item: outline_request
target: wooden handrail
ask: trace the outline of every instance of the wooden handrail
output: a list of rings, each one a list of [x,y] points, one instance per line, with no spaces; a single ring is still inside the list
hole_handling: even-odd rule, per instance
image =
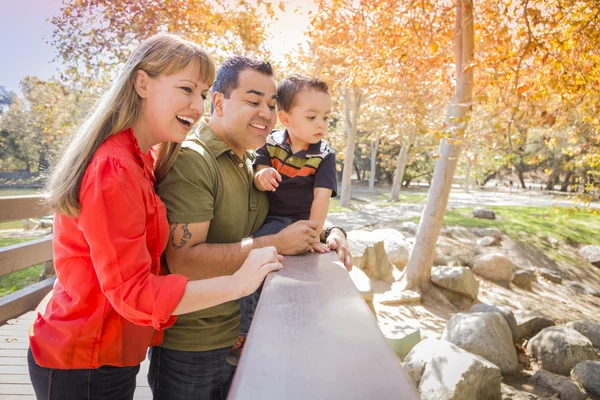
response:
[[[14,272],[48,260],[53,258],[51,236],[0,248],[0,276]],[[52,289],[55,278],[53,277],[27,287],[4,297],[0,298],[0,323],[3,324],[8,320],[35,308],[44,296]],[[44,203],[41,195],[0,197],[0,222],[10,221],[28,218],[45,216],[52,213]]]
[[[47,237],[34,240],[0,248],[0,276],[1,276],[27,268],[33,265],[47,261],[52,260],[53,256],[52,241],[52,237]]]
[[[10,221],[34,217],[39,217],[52,214],[52,212],[43,202],[43,197],[40,195],[32,195],[28,196],[20,196],[0,197],[0,222]]]
[[[242,357],[229,394],[228,400],[365,399],[396,399],[415,400],[419,398],[413,383],[401,366],[401,362],[387,343],[369,309],[333,253],[286,256],[282,271],[270,274],[267,278]]]
[[[6,296],[0,298],[0,324],[3,324],[10,319],[18,317],[26,312],[34,309],[40,302],[52,289],[56,278],[54,276],[43,281],[27,287]]]

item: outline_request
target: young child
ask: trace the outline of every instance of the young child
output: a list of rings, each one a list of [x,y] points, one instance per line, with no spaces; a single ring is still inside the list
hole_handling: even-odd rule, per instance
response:
[[[321,232],[327,215],[330,198],[336,195],[337,187],[335,151],[323,139],[327,132],[331,105],[331,99],[327,84],[319,79],[294,74],[280,81],[277,88],[278,117],[286,129],[282,131],[275,130],[267,138],[265,146],[258,149],[254,163],[255,169],[254,184],[260,191],[269,191],[269,212],[263,226],[255,233],[254,237],[276,234],[287,226],[299,220],[312,220],[318,222],[317,233]],[[255,293],[240,299],[241,320],[240,337],[227,356],[227,362],[237,365],[263,285]],[[322,243],[313,244],[311,251],[326,252],[330,249]]]

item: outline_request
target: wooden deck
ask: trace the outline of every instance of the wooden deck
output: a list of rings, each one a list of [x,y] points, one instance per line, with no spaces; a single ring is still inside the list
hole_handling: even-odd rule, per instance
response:
[[[27,363],[28,335],[29,327],[35,318],[36,313],[31,311],[15,319],[10,320],[4,325],[0,326],[0,399],[5,400],[35,400],[34,392],[29,379]],[[142,363],[140,371],[137,377],[137,387],[134,399],[151,399],[152,397],[146,378],[149,362],[146,360]]]

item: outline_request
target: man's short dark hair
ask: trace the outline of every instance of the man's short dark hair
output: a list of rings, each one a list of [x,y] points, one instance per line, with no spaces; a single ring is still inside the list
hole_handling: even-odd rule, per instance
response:
[[[298,74],[293,74],[280,81],[277,87],[277,99],[278,109],[284,111],[289,112],[293,105],[295,96],[301,91],[306,89],[329,94],[328,85],[319,79]]]
[[[219,92],[223,94],[225,98],[229,99],[231,94],[239,85],[239,74],[244,70],[251,69],[267,76],[273,76],[272,65],[268,62],[249,58],[242,56],[234,56],[229,58],[217,69],[215,81],[212,87],[212,92]]]

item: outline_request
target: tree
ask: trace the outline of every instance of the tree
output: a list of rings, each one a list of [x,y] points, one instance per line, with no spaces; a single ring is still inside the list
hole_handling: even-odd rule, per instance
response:
[[[0,169],[9,170],[26,170],[30,172],[37,172],[47,168],[52,160],[58,156],[74,128],[83,118],[93,98],[79,93],[54,80],[44,82],[36,77],[26,77],[21,82],[21,88],[24,98],[15,97],[11,106],[4,114],[0,122],[0,144],[2,144],[2,162]]]
[[[474,45],[473,22],[473,5],[472,0],[456,0],[455,43],[456,85],[455,95],[450,104],[445,132],[447,137],[443,139],[440,145],[439,156],[436,161],[433,180],[415,239],[415,243],[405,270],[402,284],[405,289],[412,290],[412,295],[420,297],[423,293],[434,292],[430,279],[437,241],[441,229],[454,174],[460,152],[460,148],[457,142],[463,136],[468,119],[468,113],[471,107],[473,84],[473,69]]]
[[[65,0],[60,14],[51,19],[54,29],[51,43],[57,50],[60,61],[67,66],[64,77],[84,84],[102,79],[109,79],[135,46],[148,37],[159,32],[171,32],[180,34],[200,44],[217,59],[221,59],[230,54],[240,54],[253,55],[269,58],[269,50],[262,45],[265,39],[265,25],[274,14],[273,6],[268,2],[258,1],[256,6],[245,0],[233,2],[222,0],[150,0],[142,2],[134,0]],[[261,6],[265,8],[267,16],[259,11]]]
[[[6,108],[10,107],[15,97],[15,93],[7,91],[5,87],[4,86],[0,86],[0,117]]]

